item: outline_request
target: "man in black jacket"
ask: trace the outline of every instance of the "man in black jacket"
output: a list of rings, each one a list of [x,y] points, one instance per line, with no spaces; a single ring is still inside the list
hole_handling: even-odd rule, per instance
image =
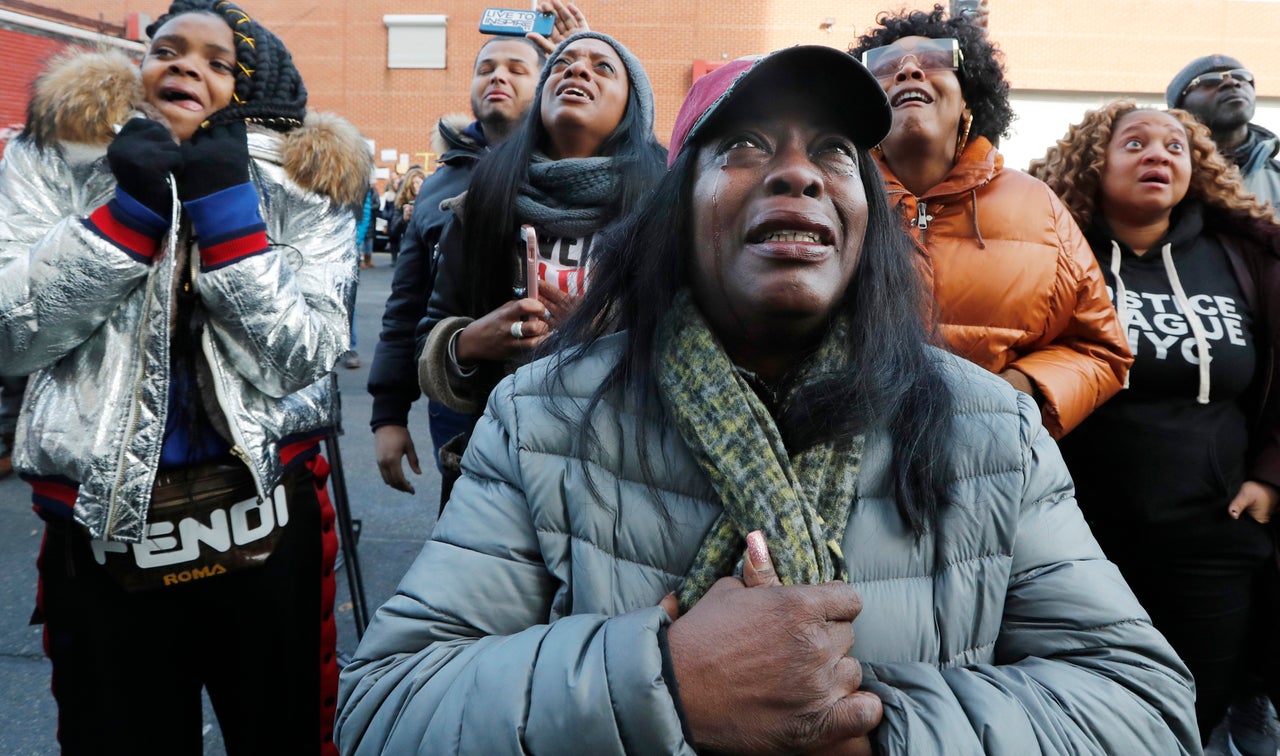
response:
[[[474,165],[491,146],[502,141],[518,126],[532,101],[545,54],[534,40],[516,37],[491,37],[482,47],[476,59],[471,90],[471,106],[475,121],[461,129],[441,118],[436,131],[444,146],[437,170],[424,181],[415,204],[416,208],[402,242],[367,387],[374,400],[371,423],[375,436],[375,455],[385,484],[412,494],[415,489],[405,476],[401,459],[406,458],[415,474],[422,474],[408,425],[409,408],[421,393],[417,383],[415,328],[426,311],[434,283],[436,243],[451,213],[439,209],[440,202],[466,191]],[[429,402],[429,421],[437,464],[439,447],[452,437],[469,429],[477,418],[461,414],[435,402]]]
[[[1239,60],[1225,55],[1216,54],[1200,57],[1188,64],[1174,77],[1166,91],[1166,101],[1169,107],[1185,109],[1209,128],[1220,152],[1239,167],[1247,188],[1263,202],[1280,208],[1280,162],[1274,158],[1280,150],[1280,138],[1270,131],[1252,122],[1255,114],[1256,96],[1253,74],[1245,68]]]

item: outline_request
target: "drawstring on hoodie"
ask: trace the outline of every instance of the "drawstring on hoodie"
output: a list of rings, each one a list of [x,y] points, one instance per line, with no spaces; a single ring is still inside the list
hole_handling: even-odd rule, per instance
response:
[[[1196,401],[1201,404],[1208,404],[1210,391],[1210,365],[1209,344],[1199,317],[1194,313],[1182,286],[1172,259],[1170,243],[1166,243],[1161,250],[1162,260],[1177,303],[1184,313],[1192,331],[1196,342],[1199,365],[1199,392]]]
[[[1170,243],[1166,243],[1161,250],[1163,264],[1174,295],[1174,300],[1185,315],[1196,342],[1199,378],[1199,389],[1196,402],[1208,405],[1210,393],[1210,363],[1209,344],[1200,320],[1193,310],[1182,286],[1172,259]],[[1115,306],[1120,323],[1127,337],[1129,323],[1124,284],[1120,274],[1121,260],[1121,249],[1117,241],[1112,240],[1112,253],[1110,267],[1115,283]],[[1125,377],[1124,388],[1129,388],[1129,377],[1131,373]]]
[[[1118,318],[1127,342],[1128,326],[1128,311],[1125,293],[1125,288],[1120,274],[1121,260],[1121,250],[1118,242],[1112,239],[1112,254],[1110,267],[1115,283],[1115,306]],[[1128,389],[1131,370],[1126,372],[1123,388]]]
[[[985,249],[985,242],[982,237],[979,226],[978,221],[977,201],[976,188],[971,188],[972,219],[974,232],[980,249]]]

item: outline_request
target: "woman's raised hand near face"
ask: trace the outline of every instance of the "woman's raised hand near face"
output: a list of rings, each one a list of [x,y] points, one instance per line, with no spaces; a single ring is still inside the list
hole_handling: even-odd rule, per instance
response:
[[[484,361],[504,361],[527,353],[545,340],[551,330],[547,320],[549,309],[536,299],[526,298],[507,302],[465,327],[458,337],[456,345],[456,358],[463,367]]]
[[[159,123],[143,118],[133,118],[125,123],[107,149],[108,164],[120,187],[124,192],[169,222],[172,204],[171,191],[166,176],[171,173],[180,175],[183,159],[179,146],[168,129]]]
[[[871,753],[867,735],[883,718],[880,698],[861,688],[860,662],[847,655],[853,644],[852,622],[862,608],[859,596],[850,585],[836,582],[811,586],[780,586],[770,564],[759,564],[750,547],[744,563],[744,581],[723,577],[687,614],[678,617],[669,628],[668,641],[682,702],[697,744],[717,751],[748,754],[791,752],[835,754]],[[670,612],[675,597],[667,597],[662,604]]]

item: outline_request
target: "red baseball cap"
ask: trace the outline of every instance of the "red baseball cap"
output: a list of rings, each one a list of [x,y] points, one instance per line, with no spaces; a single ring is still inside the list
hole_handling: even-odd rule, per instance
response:
[[[685,145],[699,134],[730,101],[762,88],[767,91],[776,87],[799,88],[810,94],[817,106],[834,108],[857,147],[869,149],[879,144],[892,126],[892,112],[883,88],[862,64],[846,52],[826,46],[810,45],[786,48],[766,55],[740,58],[727,63],[701,77],[691,87],[676,118],[668,153],[669,168]]]

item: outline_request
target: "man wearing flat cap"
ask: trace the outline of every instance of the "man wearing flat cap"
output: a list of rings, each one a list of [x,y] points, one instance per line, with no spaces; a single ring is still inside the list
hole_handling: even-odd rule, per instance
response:
[[[1272,207],[1280,208],[1280,162],[1274,159],[1280,148],[1280,139],[1274,133],[1251,122],[1255,112],[1254,76],[1236,59],[1220,53],[1198,58],[1189,63],[1173,78],[1166,91],[1166,102],[1170,108],[1181,108],[1189,112],[1210,129],[1220,151],[1239,167],[1244,177],[1247,188]]]

